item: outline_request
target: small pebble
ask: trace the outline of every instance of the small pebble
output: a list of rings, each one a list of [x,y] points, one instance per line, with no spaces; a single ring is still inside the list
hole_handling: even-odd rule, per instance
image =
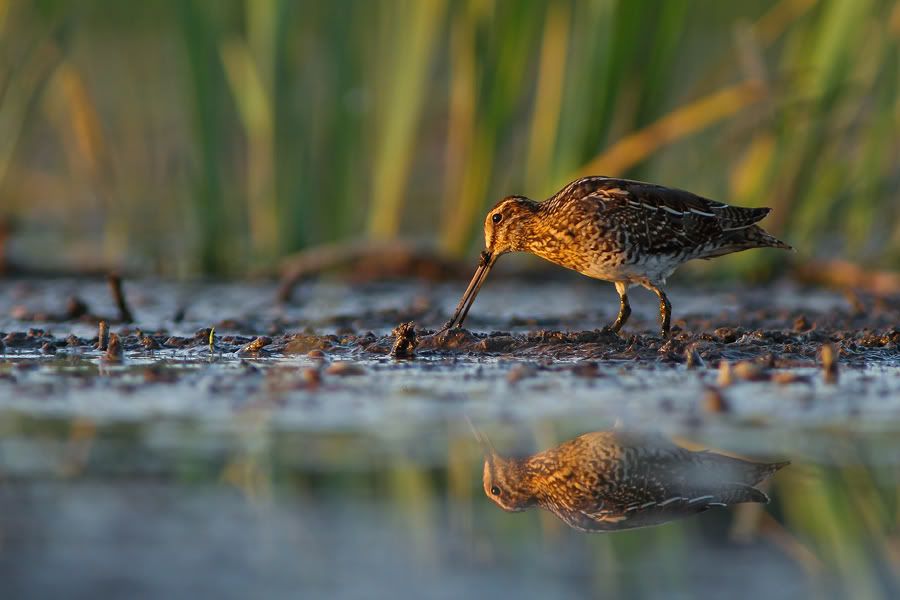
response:
[[[240,354],[249,354],[258,353],[266,346],[272,343],[272,339],[267,336],[260,336],[242,347],[239,351]]]

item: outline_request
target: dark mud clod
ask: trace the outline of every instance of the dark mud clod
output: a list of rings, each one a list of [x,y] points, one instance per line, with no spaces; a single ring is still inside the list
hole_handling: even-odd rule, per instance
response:
[[[156,350],[161,348],[160,344],[152,337],[148,335],[139,335],[140,344],[144,347],[145,350]]]
[[[823,375],[825,383],[830,384],[837,384],[839,373],[838,364],[838,352],[834,345],[830,343],[825,343],[820,350],[820,358],[823,371]]]
[[[399,325],[392,331],[392,335],[395,336],[395,341],[391,350],[391,356],[395,358],[406,359],[410,359],[415,357],[415,350],[418,345],[418,341],[414,322],[406,322]]]
[[[101,320],[98,325],[98,338],[97,349],[101,351],[106,351],[108,347],[109,339],[109,330],[107,322]]]
[[[118,310],[120,320],[125,323],[130,323],[134,321],[133,315],[129,307],[124,294],[121,277],[116,273],[110,273],[107,278],[111,294]]]

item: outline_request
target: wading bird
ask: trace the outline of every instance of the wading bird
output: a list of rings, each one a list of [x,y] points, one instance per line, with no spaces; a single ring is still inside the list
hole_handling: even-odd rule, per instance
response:
[[[575,180],[543,203],[521,196],[507,196],[487,214],[484,225],[485,246],[480,263],[453,316],[441,331],[461,326],[489,272],[500,256],[510,252],[528,252],[592,278],[613,282],[620,297],[620,309],[611,329],[618,332],[631,314],[627,291],[630,285],[638,284],[654,292],[660,300],[661,334],[665,337],[670,333],[671,305],[662,287],[673,271],[684,262],[694,259],[708,259],[753,248],[771,247],[792,250],[790,246],[770,235],[756,224],[770,212],[770,208],[744,208],[709,200],[686,191],[630,180],[593,176]]]
[[[712,508],[747,502],[766,503],[769,497],[754,486],[790,462],[760,463],[730,457],[710,451],[695,452],[684,448],[657,434],[623,432],[614,430],[586,433],[551,449],[523,458],[504,458],[497,453],[484,436],[476,432],[484,450],[483,484],[486,496],[505,511],[516,512],[535,506],[551,511],[571,527],[588,532],[611,531],[656,525],[696,514]]]

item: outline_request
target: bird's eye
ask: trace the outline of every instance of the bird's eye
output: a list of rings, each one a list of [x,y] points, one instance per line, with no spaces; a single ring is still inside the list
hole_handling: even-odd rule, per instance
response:
[[[503,217],[502,213],[496,213],[492,216],[492,220],[494,224],[499,223],[502,219]]]
[[[492,495],[497,496],[498,496],[502,493],[501,492],[500,488],[496,486],[492,486],[490,490]]]

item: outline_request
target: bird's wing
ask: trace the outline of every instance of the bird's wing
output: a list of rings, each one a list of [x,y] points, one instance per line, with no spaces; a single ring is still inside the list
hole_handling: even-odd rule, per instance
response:
[[[551,200],[561,201],[566,198],[578,198],[581,202],[592,202],[608,222],[619,225],[636,236],[629,242],[642,246],[648,252],[661,254],[676,253],[687,248],[694,248],[728,236],[729,232],[748,228],[768,214],[771,209],[738,207],[700,197],[688,191],[629,180],[600,177],[587,177],[572,182]]]

